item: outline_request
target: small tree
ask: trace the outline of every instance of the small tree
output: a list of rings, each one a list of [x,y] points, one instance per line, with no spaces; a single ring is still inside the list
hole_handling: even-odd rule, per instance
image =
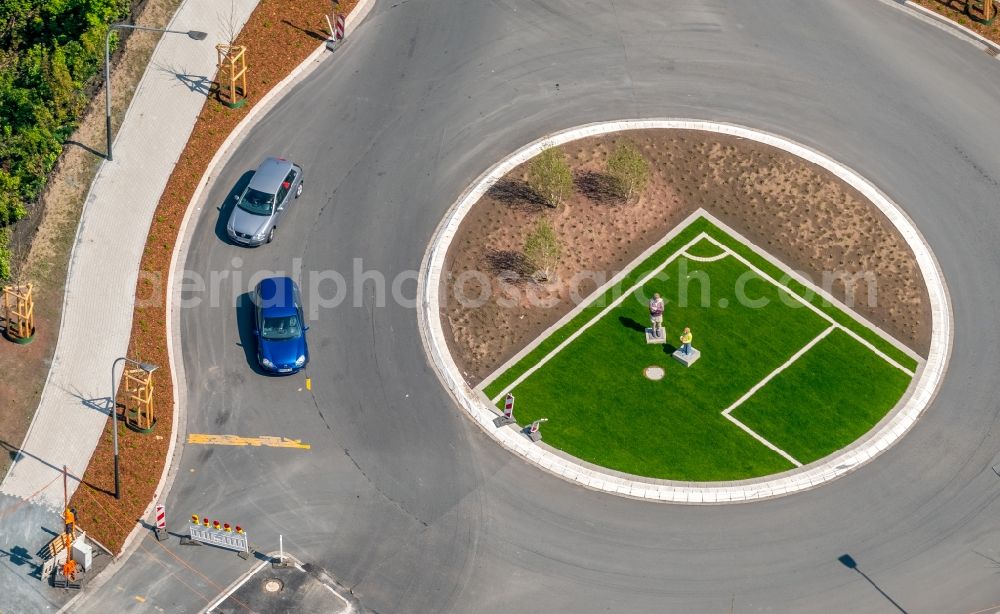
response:
[[[607,160],[607,172],[614,180],[620,195],[627,201],[631,200],[633,195],[643,190],[648,180],[649,172],[649,163],[635,145],[630,142],[625,142],[618,145]]]
[[[545,280],[549,279],[560,258],[561,252],[561,246],[550,223],[543,218],[538,223],[533,231],[525,238],[524,255],[535,268],[540,280]]]
[[[569,194],[573,187],[573,180],[572,175],[562,150],[556,147],[549,147],[544,150],[533,159],[531,163],[528,182],[531,188],[541,196],[547,205],[554,208]]]

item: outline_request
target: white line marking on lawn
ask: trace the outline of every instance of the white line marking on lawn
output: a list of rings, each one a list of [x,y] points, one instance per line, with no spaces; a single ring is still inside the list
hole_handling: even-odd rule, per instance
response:
[[[806,287],[853,320],[864,327],[871,330],[884,340],[922,366],[926,360],[912,349],[876,325],[852,308],[813,282],[813,280],[790,268],[784,263],[743,235],[706,211],[701,210],[704,218],[737,241],[754,252],[765,261],[781,270],[791,278]]]
[[[774,445],[730,414],[724,414],[723,416],[761,443],[783,457],[790,462],[796,467],[803,467],[802,463],[798,461],[787,453]]]
[[[797,467],[801,467],[802,463],[798,461],[790,455],[770,442],[765,438],[731,415],[733,411],[780,373],[786,369],[808,351],[835,330],[837,326],[830,326],[790,357],[787,361],[777,368],[756,384],[747,392],[735,402],[723,411],[722,415],[763,444],[783,457]]]
[[[659,266],[637,282],[590,320],[583,325],[544,357],[537,363],[523,373],[494,397],[491,402],[495,404],[518,385],[581,335],[586,330],[627,299],[637,290],[658,274],[676,259],[682,256],[688,248],[705,238],[710,238],[706,233],[702,232],[671,255]],[[601,294],[596,294],[595,299],[600,298]]]
[[[760,269],[743,257],[709,235],[705,235],[708,240],[726,251],[762,278],[791,296],[805,306],[828,322],[834,327],[838,328],[869,349],[874,353],[894,367],[914,378],[914,372],[900,364],[853,331],[837,322],[829,315]]]
[[[770,381],[797,360],[805,353],[836,329],[836,326],[830,326],[790,357],[787,361],[777,368],[756,384],[746,393],[722,412],[725,416],[729,414]]]
[[[645,262],[666,245],[672,241],[695,221],[704,215],[704,210],[698,209],[676,226],[661,239],[641,253],[604,284],[588,295],[586,300],[582,301],[523,348],[480,382],[474,389],[482,391],[491,385],[495,380],[513,367],[532,352],[555,332],[561,329],[595,301],[604,296],[614,288],[641,264]],[[706,236],[703,231],[696,238],[701,239]]]
[[[693,261],[706,263],[711,262],[715,262],[721,260],[725,258],[730,254],[724,253],[713,256],[705,257],[691,255],[691,254],[685,251],[682,255],[686,258]]]

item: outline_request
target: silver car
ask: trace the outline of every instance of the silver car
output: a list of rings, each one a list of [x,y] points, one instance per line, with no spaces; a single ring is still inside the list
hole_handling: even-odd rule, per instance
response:
[[[283,158],[269,157],[261,163],[244,192],[234,196],[236,203],[227,222],[227,234],[235,242],[242,245],[255,246],[271,242],[279,223],[286,213],[290,202],[301,195],[303,188],[303,175],[301,167]]]

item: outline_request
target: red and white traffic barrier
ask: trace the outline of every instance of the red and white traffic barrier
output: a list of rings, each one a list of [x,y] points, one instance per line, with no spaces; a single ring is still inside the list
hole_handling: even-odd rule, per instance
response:
[[[158,541],[166,540],[168,536],[166,529],[165,512],[165,506],[162,504],[156,504],[154,514],[154,529],[155,535]]]
[[[345,36],[345,16],[341,14],[337,14],[335,17],[335,23],[334,40],[339,41],[343,40]]]
[[[513,394],[508,393],[505,398],[504,411],[504,417],[508,419],[512,419],[513,410],[515,399]]]

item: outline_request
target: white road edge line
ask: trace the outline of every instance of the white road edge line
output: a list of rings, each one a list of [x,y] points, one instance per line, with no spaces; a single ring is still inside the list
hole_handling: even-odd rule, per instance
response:
[[[241,578],[237,579],[231,586],[212,602],[203,612],[207,614],[212,612],[235,592],[244,585],[255,575],[267,566],[271,564],[271,560],[263,560]]]

